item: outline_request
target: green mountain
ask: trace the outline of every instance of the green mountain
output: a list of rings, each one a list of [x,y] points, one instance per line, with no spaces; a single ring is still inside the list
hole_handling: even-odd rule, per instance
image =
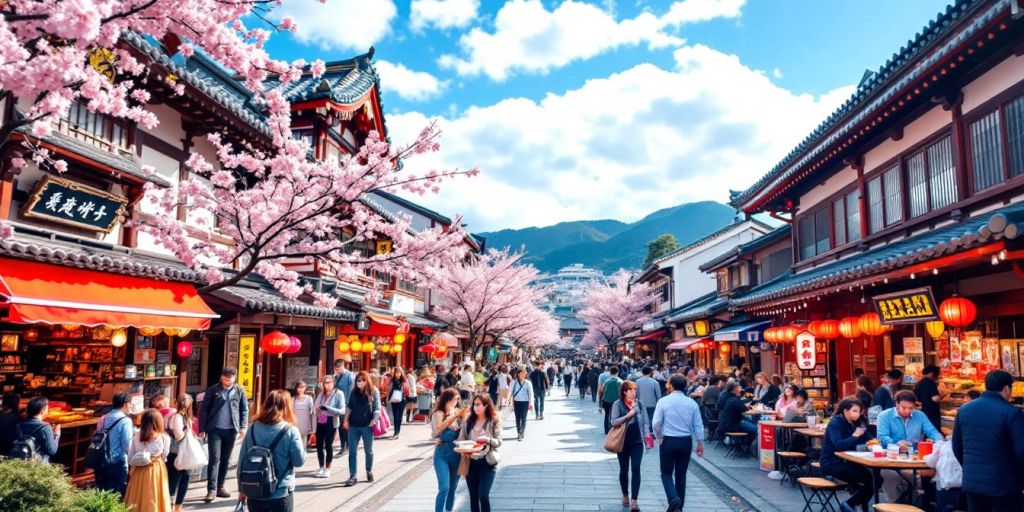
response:
[[[613,220],[581,221],[567,222],[545,227],[534,227],[516,230],[507,230],[480,234],[487,238],[487,246],[493,248],[511,247],[515,249],[525,246],[527,253],[526,260],[543,272],[553,272],[572,263],[580,263],[610,273],[622,268],[635,269],[641,265],[646,254],[647,243],[662,234],[672,233],[682,245],[686,245],[719,230],[732,222],[735,214],[734,209],[719,203],[708,201],[680,205],[657,211],[636,222],[628,224]]]

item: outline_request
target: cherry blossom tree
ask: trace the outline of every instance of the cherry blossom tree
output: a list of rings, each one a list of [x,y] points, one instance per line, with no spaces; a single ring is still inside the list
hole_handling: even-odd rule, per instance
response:
[[[656,291],[645,283],[630,284],[630,275],[623,270],[610,277],[606,283],[592,283],[585,293],[578,317],[588,326],[582,342],[583,347],[597,346],[604,342],[613,350],[621,337],[632,330],[641,326],[650,316],[647,310],[648,306],[656,300]]]
[[[535,313],[537,306],[545,295],[544,289],[530,285],[538,277],[538,272],[533,266],[522,263],[523,252],[492,251],[485,255],[449,264],[439,274],[433,283],[441,301],[435,306],[434,314],[454,327],[467,333],[470,342],[464,353],[475,358],[487,334],[496,335],[495,339],[506,333],[525,333],[527,328],[539,317]]]
[[[526,346],[537,347],[553,346],[560,341],[559,332],[560,322],[548,313],[539,308],[535,307],[530,310],[528,315],[513,328],[505,333],[507,337]]]

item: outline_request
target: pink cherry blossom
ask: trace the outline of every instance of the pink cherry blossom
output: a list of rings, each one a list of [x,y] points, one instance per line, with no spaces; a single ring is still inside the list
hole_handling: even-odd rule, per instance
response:
[[[12,225],[5,221],[0,221],[0,241],[12,237],[14,234],[14,229]]]
[[[588,326],[583,341],[584,346],[596,346],[602,343],[614,348],[621,337],[627,333],[640,327],[650,316],[647,310],[650,304],[655,301],[657,294],[647,283],[630,283],[630,274],[620,271],[609,278],[607,283],[592,283],[587,290],[583,300],[583,307],[577,315]]]

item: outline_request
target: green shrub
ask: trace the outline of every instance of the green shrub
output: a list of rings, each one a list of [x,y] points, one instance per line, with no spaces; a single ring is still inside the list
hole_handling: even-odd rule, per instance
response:
[[[0,458],[0,510],[7,512],[48,512],[67,509],[71,505],[74,489],[69,478],[65,475],[61,466],[11,459]]]
[[[95,489],[89,489],[76,492],[73,497],[71,509],[75,512],[128,512],[128,508],[125,504],[121,502],[120,496],[112,492]]]

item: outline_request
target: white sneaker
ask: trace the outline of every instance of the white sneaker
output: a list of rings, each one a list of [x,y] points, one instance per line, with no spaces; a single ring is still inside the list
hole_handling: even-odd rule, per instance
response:
[[[322,478],[328,478],[331,476],[331,472],[330,469],[326,469],[323,471]]]
[[[322,478],[324,473],[324,468],[319,468],[315,474],[314,473],[314,478]]]

